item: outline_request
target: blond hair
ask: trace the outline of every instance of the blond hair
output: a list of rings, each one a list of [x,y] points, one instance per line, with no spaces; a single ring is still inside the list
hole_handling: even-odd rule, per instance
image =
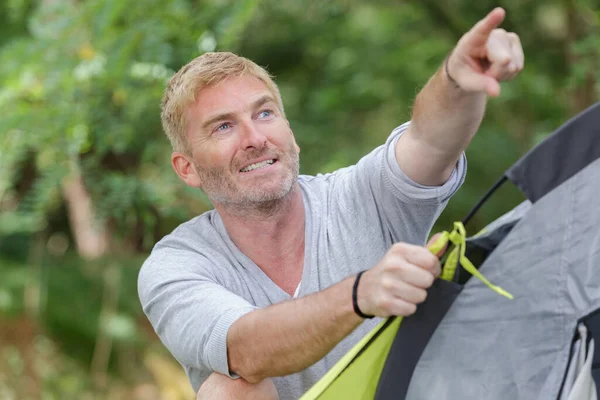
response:
[[[273,95],[282,114],[285,118],[283,104],[279,90],[272,77],[266,70],[248,59],[229,52],[210,52],[201,55],[184,66],[175,74],[170,79],[162,99],[161,110],[161,118],[163,129],[173,146],[173,150],[189,154],[190,152],[186,135],[188,127],[188,120],[187,116],[189,107],[195,102],[197,94],[204,87],[220,83],[229,77],[252,76],[261,80]]]

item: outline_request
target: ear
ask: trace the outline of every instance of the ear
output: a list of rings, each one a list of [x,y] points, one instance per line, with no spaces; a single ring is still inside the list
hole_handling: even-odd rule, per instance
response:
[[[178,152],[173,152],[171,158],[173,168],[181,180],[191,187],[200,187],[201,189],[202,184],[201,180],[197,173],[193,163],[188,156],[182,153]]]

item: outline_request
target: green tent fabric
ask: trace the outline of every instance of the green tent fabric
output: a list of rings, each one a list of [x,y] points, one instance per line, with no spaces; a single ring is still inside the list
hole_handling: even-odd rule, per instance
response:
[[[378,381],[391,345],[403,318],[396,317],[384,321],[375,328],[356,345],[321,379],[306,393],[302,396],[300,400],[310,400],[314,399],[327,400],[352,399],[373,399],[376,393]]]

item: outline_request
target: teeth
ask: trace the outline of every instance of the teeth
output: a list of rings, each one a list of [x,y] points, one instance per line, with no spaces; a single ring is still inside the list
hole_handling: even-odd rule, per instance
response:
[[[275,161],[271,159],[272,160],[265,160],[265,161],[253,164],[250,165],[242,169],[241,168],[241,172],[247,172],[261,168],[263,168],[269,165],[272,165]]]

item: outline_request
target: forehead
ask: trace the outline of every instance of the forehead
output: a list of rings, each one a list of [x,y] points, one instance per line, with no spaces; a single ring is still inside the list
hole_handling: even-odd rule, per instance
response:
[[[244,111],[253,102],[267,94],[271,94],[265,83],[258,78],[251,76],[242,76],[229,78],[219,83],[202,88],[196,96],[196,100],[192,107],[195,119],[205,119],[210,118],[216,114],[225,113],[231,113]]]

